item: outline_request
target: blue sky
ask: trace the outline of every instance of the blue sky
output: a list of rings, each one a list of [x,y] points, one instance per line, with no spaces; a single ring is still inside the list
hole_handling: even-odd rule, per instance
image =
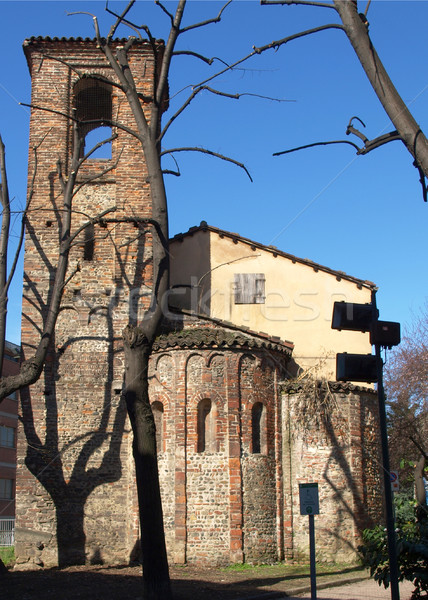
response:
[[[344,139],[348,120],[355,115],[364,121],[366,137],[372,138],[393,129],[373,91],[344,33],[330,30],[294,42],[285,47],[253,58],[239,69],[220,78],[212,85],[223,91],[265,95],[277,101],[244,95],[238,102],[203,93],[175,123],[164,141],[164,148],[199,145],[230,156],[244,163],[252,174],[253,184],[239,168],[199,154],[177,155],[182,177],[167,177],[171,236],[205,220],[210,224],[362,278],[373,281],[379,286],[378,301],[382,319],[407,323],[428,297],[426,250],[428,204],[423,203],[418,174],[401,142],[394,142],[360,158],[349,145],[325,146],[274,158],[271,153],[315,141]],[[32,36],[93,36],[92,19],[86,15],[67,16],[66,11],[85,10],[99,15],[102,30],[106,32],[112,19],[104,13],[104,2],[66,1],[0,1],[0,14],[2,24],[0,74],[0,131],[7,149],[10,190],[17,208],[22,207],[26,192],[29,113],[18,102],[30,102],[30,80],[22,48],[23,39]],[[368,12],[372,40],[391,77],[422,129],[428,134],[428,67],[426,43],[427,1],[372,0]],[[310,7],[282,6],[261,7],[257,1],[237,0],[226,9],[221,23],[186,34],[178,46],[231,62],[249,53],[251,48],[321,24],[337,22],[334,11]],[[214,72],[215,67],[208,67],[191,58],[175,57],[170,82],[173,109],[185,101],[189,88]],[[137,2],[133,13],[135,22],[148,24],[156,38],[166,38],[169,20],[150,0]],[[185,24],[216,16],[221,3],[206,1],[189,1]],[[20,273],[10,303],[8,339],[19,343]],[[112,2],[111,6],[120,11],[127,3]],[[367,2],[359,2],[359,10],[364,12]],[[168,158],[164,167],[174,167]],[[124,28],[118,34],[129,35]]]

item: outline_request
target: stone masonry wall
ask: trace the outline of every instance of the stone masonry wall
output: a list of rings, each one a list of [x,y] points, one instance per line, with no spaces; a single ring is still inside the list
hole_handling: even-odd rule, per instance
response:
[[[315,419],[315,411],[320,414],[319,405],[313,405],[305,399],[307,410],[302,413],[302,397],[297,393],[283,396],[284,426],[284,480],[285,514],[289,515],[289,529],[286,533],[287,553],[297,556],[309,553],[308,517],[300,515],[299,492],[298,483],[317,482],[319,488],[320,514],[315,517],[316,547],[317,553],[325,560],[334,560],[342,562],[356,561],[356,550],[361,541],[362,530],[382,520],[383,510],[378,423],[377,398],[374,392],[345,390],[332,393],[333,401],[322,419]]]

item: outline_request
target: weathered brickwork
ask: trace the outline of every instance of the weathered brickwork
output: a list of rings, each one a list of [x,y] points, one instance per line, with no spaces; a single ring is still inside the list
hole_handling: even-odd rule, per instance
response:
[[[317,482],[319,487],[320,513],[315,519],[317,552],[323,560],[331,560],[338,556],[344,561],[355,560],[355,552],[361,541],[362,530],[382,521],[382,481],[379,467],[381,458],[377,434],[378,426],[377,395],[369,391],[350,389],[342,392],[336,383],[337,391],[332,391],[333,401],[321,426],[313,424],[315,420],[310,408],[302,421],[302,413],[296,414],[295,408],[299,401],[298,394],[284,395],[284,419],[283,423],[285,507],[290,517],[290,530],[287,536],[288,554],[307,554],[309,542],[307,517],[300,515],[298,483]]]
[[[146,227],[127,223],[103,223],[79,234],[70,256],[66,287],[53,345],[41,380],[23,395],[22,410],[26,428],[20,432],[18,463],[21,474],[18,479],[17,542],[18,562],[27,563],[29,552],[34,554],[33,531],[47,534],[53,538],[50,543],[44,542],[31,560],[41,564],[65,564],[69,562],[127,561],[138,536],[135,489],[130,458],[130,440],[125,408],[120,395],[123,377],[122,330],[127,323],[141,315],[152,284],[151,239]],[[60,234],[57,227],[62,221],[62,200],[58,160],[64,177],[68,175],[72,142],[72,121],[65,117],[79,109],[79,91],[99,85],[100,78],[115,82],[114,75],[94,42],[87,40],[54,40],[36,38],[25,43],[25,50],[32,79],[32,110],[30,128],[29,188],[32,198],[28,217],[25,253],[22,340],[24,357],[30,357],[46,314],[46,302],[50,294],[58,252]],[[73,200],[72,232],[103,212],[118,219],[135,215],[142,218],[151,216],[150,192],[146,180],[146,169],[138,141],[119,129],[111,148],[111,159],[89,159],[79,171],[78,185],[112,167],[109,171],[78,190]],[[129,54],[137,87],[143,96],[150,96],[153,88],[154,58],[149,43],[137,43]],[[106,85],[113,118],[131,128],[135,125],[128,105],[118,88]],[[96,117],[97,105],[90,93],[85,110]]]
[[[186,330],[161,337],[151,364],[151,397],[154,404],[162,403],[162,437],[159,457],[167,542],[170,558],[176,562],[204,562],[210,564],[225,564],[244,560],[255,562],[278,559],[277,534],[277,508],[281,501],[277,495],[275,449],[275,417],[279,409],[276,381],[288,359],[288,354],[272,349],[268,352],[252,338],[232,331],[214,329],[209,323],[187,321]],[[265,414],[259,421],[258,448],[254,447],[252,408],[256,402],[262,403]]]

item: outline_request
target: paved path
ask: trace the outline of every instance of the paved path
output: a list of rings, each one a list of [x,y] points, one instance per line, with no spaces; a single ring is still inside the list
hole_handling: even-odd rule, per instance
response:
[[[380,586],[372,580],[369,579],[359,582],[341,586],[317,590],[317,600],[390,600],[391,596],[390,590]],[[411,594],[414,588],[412,583],[405,581],[399,585],[400,593],[400,600],[410,600]],[[311,592],[294,597],[294,600],[303,599],[311,599]]]

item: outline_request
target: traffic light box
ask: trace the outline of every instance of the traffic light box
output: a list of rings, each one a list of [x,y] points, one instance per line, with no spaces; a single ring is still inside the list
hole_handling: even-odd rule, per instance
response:
[[[379,313],[374,304],[361,304],[341,302],[334,302],[332,321],[331,329],[370,332],[370,343],[378,347],[390,348],[400,343],[400,324],[398,323],[378,320]],[[336,377],[338,381],[350,381],[374,383],[378,381],[377,360],[375,355],[367,355],[339,353],[336,358]]]

